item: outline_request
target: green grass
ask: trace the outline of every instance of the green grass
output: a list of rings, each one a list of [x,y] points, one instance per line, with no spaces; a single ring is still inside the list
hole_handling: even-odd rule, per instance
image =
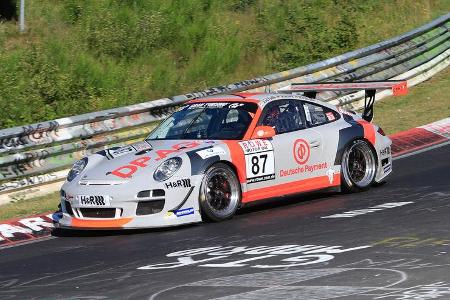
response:
[[[0,206],[0,221],[15,218],[30,216],[42,213],[50,212],[54,212],[58,209],[58,205],[60,201],[59,192],[55,192],[45,196],[32,198],[27,200],[20,200],[16,201]]]
[[[397,97],[389,97],[381,100],[375,104],[374,109],[375,115],[374,122],[382,127],[386,134],[390,134],[427,124],[445,118],[450,117],[450,67],[448,67],[430,79],[410,89],[408,95]]]
[[[26,33],[19,34],[16,22],[0,22],[0,128],[4,128],[126,105],[230,83],[281,71],[325,59],[396,36],[425,23],[448,11],[448,0],[396,0],[350,0],[344,1],[322,0],[232,0],[224,1],[202,0],[154,0],[150,1],[124,0],[68,0],[64,1],[42,0],[26,2]]]

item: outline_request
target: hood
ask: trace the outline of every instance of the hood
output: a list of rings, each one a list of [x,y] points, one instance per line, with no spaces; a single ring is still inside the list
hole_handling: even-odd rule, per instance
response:
[[[150,140],[136,143],[122,147],[112,148],[100,151],[95,154],[88,156],[88,163],[79,180],[80,181],[106,181],[111,184],[127,181],[141,175],[151,176],[156,168],[164,161],[169,158],[178,156],[182,158],[185,165],[187,157],[186,152],[210,148],[221,143],[217,141],[203,140]]]

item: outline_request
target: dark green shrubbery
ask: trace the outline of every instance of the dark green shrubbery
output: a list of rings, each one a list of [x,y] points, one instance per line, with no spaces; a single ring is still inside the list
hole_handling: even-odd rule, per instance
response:
[[[349,0],[345,1],[319,0],[155,0],[149,1],[127,0],[43,0],[27,2],[26,20],[27,33],[18,34],[17,25],[12,21],[0,24],[0,128],[8,127],[130,104],[251,78],[315,62],[391,37],[421,24],[445,12],[445,1],[370,1]]]

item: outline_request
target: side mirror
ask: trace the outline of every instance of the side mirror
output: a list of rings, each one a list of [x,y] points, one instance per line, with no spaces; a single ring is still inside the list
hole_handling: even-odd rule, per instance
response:
[[[254,130],[252,135],[251,138],[252,139],[267,139],[272,137],[276,135],[275,129],[269,126],[257,126]]]

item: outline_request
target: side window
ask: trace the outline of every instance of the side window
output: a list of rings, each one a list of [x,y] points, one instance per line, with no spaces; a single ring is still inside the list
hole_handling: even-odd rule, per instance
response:
[[[268,104],[264,110],[260,119],[259,125],[270,126],[274,128],[276,133],[280,134],[297,130],[304,129],[305,125],[299,105],[297,105],[296,101],[288,100],[282,100],[280,101],[276,101]]]
[[[316,126],[332,122],[338,119],[338,114],[332,110],[328,108],[322,106],[307,102],[306,101],[303,105],[304,111],[305,111],[305,115],[308,126]]]

